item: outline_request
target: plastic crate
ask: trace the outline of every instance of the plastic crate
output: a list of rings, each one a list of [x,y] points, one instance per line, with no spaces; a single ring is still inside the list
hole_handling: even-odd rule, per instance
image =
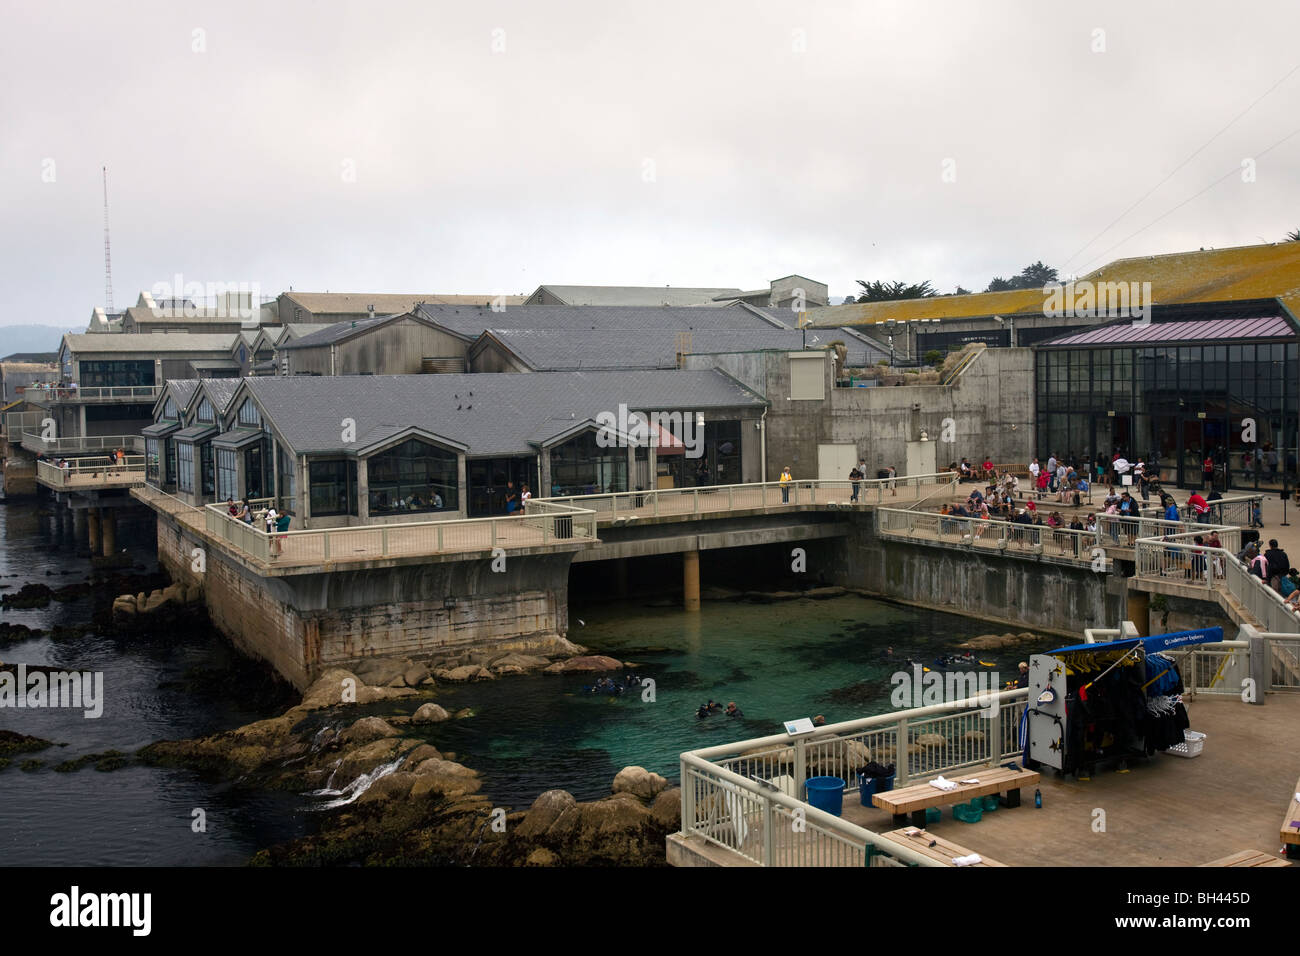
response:
[[[953,817],[961,822],[970,823],[975,823],[980,821],[982,817],[982,809],[966,804],[961,804],[953,807]]]
[[[1184,730],[1184,743],[1172,746],[1166,752],[1170,754],[1186,758],[1193,758],[1199,756],[1202,752],[1207,734],[1190,730]]]
[[[984,812],[991,812],[996,811],[999,807],[999,796],[995,794],[977,798],[980,802],[981,808]]]

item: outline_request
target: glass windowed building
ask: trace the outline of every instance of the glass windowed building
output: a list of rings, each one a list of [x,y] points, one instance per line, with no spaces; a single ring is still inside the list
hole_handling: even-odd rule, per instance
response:
[[[1131,460],[1157,464],[1162,481],[1185,487],[1202,487],[1204,459],[1211,458],[1217,489],[1295,487],[1300,376],[1297,372],[1297,324],[1274,305],[1274,310],[1246,317],[1219,318],[1179,317],[1141,324],[1130,320],[1057,337],[1036,346],[1037,449],[1040,455],[1054,454],[1079,461],[1110,460],[1116,452]]]

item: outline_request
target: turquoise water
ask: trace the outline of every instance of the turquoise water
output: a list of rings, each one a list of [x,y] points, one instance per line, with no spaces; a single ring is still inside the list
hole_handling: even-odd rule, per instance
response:
[[[438,698],[447,708],[473,707],[475,718],[438,725],[428,733],[429,741],[484,774],[484,792],[503,805],[523,808],[545,789],[567,789],[583,800],[607,795],[615,772],[629,764],[641,765],[676,781],[681,751],[780,732],[784,720],[823,713],[830,723],[890,711],[890,674],[907,669],[908,657],[927,663],[970,637],[1007,628],[931,610],[899,606],[854,595],[824,600],[803,599],[769,604],[707,602],[697,615],[673,609],[605,604],[571,611],[571,637],[592,650],[635,664],[635,673],[655,680],[653,702],[633,688],[614,698],[582,693],[596,679],[592,675],[511,677],[488,683],[441,687]],[[1028,652],[1054,646],[1046,636],[1040,641],[981,655],[1009,677]],[[697,707],[709,699],[737,702],[745,717],[696,719]]]

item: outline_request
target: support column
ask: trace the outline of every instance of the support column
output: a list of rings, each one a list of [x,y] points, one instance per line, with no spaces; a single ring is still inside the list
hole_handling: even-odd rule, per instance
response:
[[[103,511],[101,526],[102,548],[102,554],[106,557],[116,554],[116,510],[110,508]]]
[[[615,595],[620,598],[626,598],[628,591],[628,558],[621,558],[614,561],[615,581]]]
[[[99,508],[92,508],[88,510],[87,519],[89,534],[89,547],[92,554],[98,554],[101,549],[101,517]]]
[[[688,611],[700,611],[699,550],[683,552],[683,571],[684,609]]]
[[[370,516],[369,505],[368,459],[360,457],[357,461],[357,512],[358,524],[364,525],[369,523]]]
[[[1148,592],[1130,587],[1127,594],[1127,602],[1126,617],[1136,625],[1140,636],[1149,636],[1150,604],[1150,596]]]

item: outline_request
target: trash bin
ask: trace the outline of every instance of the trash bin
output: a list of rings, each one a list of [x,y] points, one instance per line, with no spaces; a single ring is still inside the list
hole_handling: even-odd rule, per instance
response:
[[[812,806],[839,817],[842,813],[843,791],[846,785],[844,779],[834,776],[816,776],[808,779],[805,784],[808,803]]]
[[[859,772],[857,777],[861,802],[863,806],[873,807],[872,796],[877,793],[883,793],[892,790],[895,778],[893,774],[886,776],[874,776]]]
[[[567,539],[573,537],[573,533],[572,516],[565,515],[555,517],[554,528],[554,537],[558,539]]]

